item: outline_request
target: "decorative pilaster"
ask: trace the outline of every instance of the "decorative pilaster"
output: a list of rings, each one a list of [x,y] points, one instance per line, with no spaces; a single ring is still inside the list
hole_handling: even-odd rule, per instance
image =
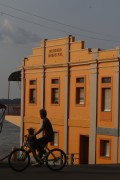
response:
[[[45,71],[44,67],[45,61],[45,48],[47,39],[45,39],[45,41],[44,39],[42,43],[41,41],[42,53],[42,70],[40,78],[40,109],[44,108],[44,101],[45,93],[44,95],[45,90],[44,92],[45,86]]]
[[[47,39],[44,39],[42,43],[41,41],[42,55],[42,71],[40,77],[40,109],[44,108],[45,94],[45,70],[44,66],[45,62],[45,53],[46,43]],[[41,120],[40,118],[40,128],[42,126],[43,122],[42,118]],[[43,131],[41,134],[41,138],[43,135]]]
[[[65,153],[68,153],[68,119],[69,103],[69,69],[70,53],[70,38],[73,36],[69,35],[71,36],[68,36],[66,48],[66,63],[67,65],[65,75],[65,87],[64,98],[65,96],[64,105],[64,149]]]
[[[98,68],[96,60],[94,63],[90,65],[90,124],[89,141],[89,164],[95,164],[96,162],[96,135],[97,113],[97,95],[98,87],[97,89],[98,79]],[[92,52],[92,59],[94,60],[98,59],[98,49],[93,49]]]
[[[23,62],[23,66],[21,70],[21,116],[20,131],[20,146],[21,146],[24,140],[23,133],[24,135],[24,110],[25,106],[24,108],[25,102],[25,96],[24,98],[25,90],[25,79],[24,64],[26,59],[24,59]]]
[[[120,82],[119,75],[119,61],[117,62],[115,62],[115,70],[114,68],[115,72],[114,83],[114,89],[113,87],[114,91],[114,96],[113,94],[114,100],[114,129],[118,130],[117,131],[117,135],[115,136],[114,137],[114,152],[113,159],[113,163],[118,163],[118,144],[119,128],[119,121],[118,123],[119,119],[119,98],[120,100],[119,95],[119,80]],[[116,56],[119,57],[120,57],[120,46],[117,46],[116,49]]]

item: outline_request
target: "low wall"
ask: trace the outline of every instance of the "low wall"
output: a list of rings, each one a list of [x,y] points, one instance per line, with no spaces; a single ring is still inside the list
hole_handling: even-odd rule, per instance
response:
[[[19,127],[20,127],[21,120],[21,116],[16,116],[10,115],[6,115],[5,118],[5,120]]]

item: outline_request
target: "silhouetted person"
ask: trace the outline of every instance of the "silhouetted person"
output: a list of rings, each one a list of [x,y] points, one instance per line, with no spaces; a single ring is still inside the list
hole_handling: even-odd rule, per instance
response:
[[[47,117],[47,113],[45,109],[40,109],[40,116],[42,120],[43,118],[43,123],[41,128],[36,132],[34,133],[35,134],[29,137],[36,137],[36,135],[37,135],[42,132],[43,132],[43,133],[42,137],[41,137],[37,139],[36,140],[36,148],[39,152],[39,157],[41,158],[44,152],[44,148],[46,144],[47,146],[48,142],[52,142],[53,140],[53,134],[54,136],[53,131],[52,125],[50,121]]]

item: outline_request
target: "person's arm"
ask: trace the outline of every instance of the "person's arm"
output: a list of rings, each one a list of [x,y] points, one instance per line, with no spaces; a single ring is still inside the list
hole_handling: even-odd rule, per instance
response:
[[[34,137],[35,136],[43,131],[43,127],[41,127],[38,131],[34,133]]]
[[[42,126],[37,132],[34,133],[34,137],[35,136],[40,133],[44,130],[44,120]]]

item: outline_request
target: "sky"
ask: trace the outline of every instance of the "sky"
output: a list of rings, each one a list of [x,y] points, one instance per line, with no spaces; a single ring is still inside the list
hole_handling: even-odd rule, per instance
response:
[[[39,47],[41,40],[46,39],[52,39],[65,37],[71,34],[71,35],[75,36],[75,39],[85,41],[85,47],[88,48],[114,49],[115,47],[120,45],[120,11],[119,13],[120,5],[120,0],[56,0],[0,0],[0,98],[8,99],[8,78],[11,73],[18,70],[18,67],[22,65],[22,61],[25,57],[29,56],[32,52],[32,48]],[[10,99],[20,98],[20,87],[17,82],[11,82],[10,93]]]

